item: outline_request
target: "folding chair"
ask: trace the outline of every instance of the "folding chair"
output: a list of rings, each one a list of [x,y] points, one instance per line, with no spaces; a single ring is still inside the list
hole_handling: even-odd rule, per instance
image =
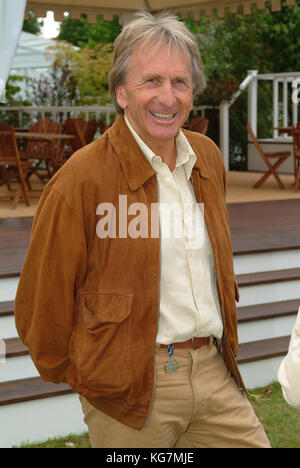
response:
[[[64,126],[64,131],[66,134],[70,134],[74,135],[74,138],[69,141],[69,145],[71,146],[73,152],[77,151],[79,149],[87,144],[87,143],[86,139],[84,135],[86,124],[85,120],[80,118],[75,119],[71,118],[65,121]],[[69,156],[73,153],[71,152],[67,152],[66,151],[65,156]]]
[[[60,149],[60,141],[55,139],[56,140],[47,141],[33,138],[31,139],[25,139],[22,150],[20,152],[20,156],[22,160],[35,160],[36,163],[30,172],[29,177],[35,173],[42,183],[44,183],[44,178],[52,179],[51,178],[57,169],[56,163]],[[62,125],[50,119],[42,119],[37,122],[29,126],[29,133],[39,133],[50,134],[55,133],[60,134],[62,131]],[[41,170],[46,171],[47,176],[42,176],[40,173]],[[44,170],[41,166],[44,161],[45,168]]]
[[[0,185],[6,185],[9,191],[10,189],[11,191],[10,181],[8,177],[7,170],[5,166],[3,165],[2,167],[0,164]],[[10,130],[10,125],[5,122],[1,121],[0,122],[0,131],[3,130]]]
[[[293,142],[293,150],[294,164],[295,184],[295,188],[296,192],[298,190],[300,175],[300,122],[298,122],[297,127],[292,130]]]
[[[98,121],[94,119],[86,121],[82,118],[70,118],[65,121],[64,126],[64,131],[66,134],[70,134],[74,135],[74,138],[70,139],[69,144],[71,147],[72,151],[66,151],[65,154],[66,157],[71,156],[73,152],[77,151],[77,150],[93,141],[96,132],[98,128]]]
[[[278,184],[281,189],[285,189],[284,185],[276,171],[286,160],[291,154],[290,152],[276,152],[268,153],[264,151],[255,136],[251,127],[249,123],[247,123],[247,129],[250,136],[258,152],[267,166],[269,170],[254,184],[253,188],[259,188],[267,180],[269,176],[273,175],[275,178]],[[272,165],[268,160],[274,158],[277,160]]]
[[[4,180],[8,188],[8,196],[12,197],[12,190],[9,182],[16,180],[19,182],[19,186],[13,197],[13,203],[12,207],[16,208],[21,195],[23,195],[26,205],[29,206],[30,204],[28,191],[26,185],[26,179],[28,171],[33,167],[30,161],[21,161],[13,126],[9,127],[3,131],[0,127],[0,166],[4,171]]]
[[[98,121],[98,126],[100,130],[101,134],[102,134],[112,126],[112,123],[108,124],[108,125],[101,120],[100,118]]]

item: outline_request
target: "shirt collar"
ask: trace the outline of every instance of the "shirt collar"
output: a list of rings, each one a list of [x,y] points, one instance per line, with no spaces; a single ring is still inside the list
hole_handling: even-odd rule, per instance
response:
[[[181,129],[175,139],[177,151],[176,167],[184,166],[185,171],[187,179],[191,178],[191,173],[197,158],[192,148],[184,134]],[[157,168],[156,164],[153,165],[154,157],[156,161],[160,159],[162,165],[162,161],[160,156],[156,155],[142,139],[133,128],[124,114],[125,121],[135,140],[148,161],[151,165],[157,172],[156,168]]]

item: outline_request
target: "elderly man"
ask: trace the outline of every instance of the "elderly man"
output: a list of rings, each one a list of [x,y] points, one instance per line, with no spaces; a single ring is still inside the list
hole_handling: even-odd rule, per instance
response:
[[[33,225],[31,241],[21,277],[16,302],[16,326],[42,377],[53,382],[67,381],[80,396],[93,447],[270,447],[266,436],[243,392],[244,388],[236,363],[237,333],[235,297],[238,293],[233,268],[232,251],[225,199],[225,173],[219,150],[211,140],[199,134],[181,130],[192,107],[193,97],[204,85],[200,55],[192,35],[181,22],[166,13],[158,16],[142,13],[122,31],[116,42],[114,65],[110,75],[110,88],[120,117],[101,138],[77,152],[60,170],[47,186],[39,204]],[[175,213],[171,221],[170,211],[174,205]],[[172,230],[176,224],[183,229]]]

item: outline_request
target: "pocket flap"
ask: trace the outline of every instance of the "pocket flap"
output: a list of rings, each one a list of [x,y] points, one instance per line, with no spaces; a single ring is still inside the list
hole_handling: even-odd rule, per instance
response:
[[[82,295],[83,307],[88,310],[88,314],[84,314],[87,326],[94,326],[98,323],[121,323],[131,314],[132,295],[104,294],[106,293],[87,293]]]

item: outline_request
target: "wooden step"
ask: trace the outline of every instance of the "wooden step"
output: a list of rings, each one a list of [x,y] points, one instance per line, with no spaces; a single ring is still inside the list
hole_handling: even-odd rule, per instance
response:
[[[4,302],[0,302],[0,318],[3,317],[10,316],[14,315],[14,301],[6,301]]]
[[[238,317],[238,322],[239,324],[256,321],[271,319],[281,317],[293,315],[297,314],[300,303],[300,298],[298,299],[261,304],[241,307],[237,307]]]
[[[0,406],[56,396],[67,394],[74,393],[68,384],[55,384],[43,381],[40,377],[31,378],[0,383]],[[274,357],[283,356],[287,354],[290,338],[289,336],[286,336],[267,340],[263,340],[241,344],[239,347],[238,362],[240,364],[261,360],[265,360]],[[20,345],[11,340],[7,340],[11,349],[8,353],[20,353],[25,352],[25,348],[22,350]]]
[[[20,356],[29,355],[29,351],[27,347],[24,345],[18,337],[15,338],[5,339],[4,338],[6,353],[6,359]]]
[[[293,269],[280,270],[259,272],[257,273],[243,274],[236,277],[239,287],[253,286],[258,285],[297,280],[300,280],[300,268],[291,268]]]
[[[290,336],[281,337],[245,343],[239,344],[238,362],[239,364],[272,358],[273,357],[283,356],[287,353],[289,345],[290,340]]]
[[[48,382],[46,382],[39,377],[32,378],[12,381],[8,382],[0,383],[0,406],[2,406],[29,401],[73,393],[74,393],[68,384],[63,383],[61,384],[55,384]]]
[[[29,243],[33,218],[31,217],[25,217],[21,218],[12,218],[0,219],[0,278],[8,278],[15,277],[20,275]]]

